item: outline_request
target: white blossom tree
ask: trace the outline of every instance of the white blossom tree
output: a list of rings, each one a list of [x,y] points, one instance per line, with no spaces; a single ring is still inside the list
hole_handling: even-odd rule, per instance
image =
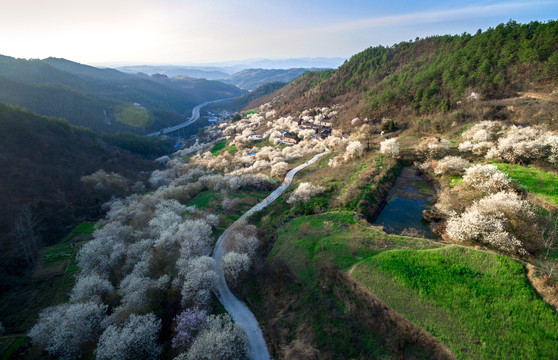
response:
[[[182,275],[184,279],[181,292],[182,298],[182,305],[185,306],[204,308],[208,307],[210,302],[211,296],[217,276],[215,269],[215,261],[213,258],[206,256],[200,256],[189,261],[186,267],[181,269]]]
[[[71,297],[71,301],[74,302],[93,301],[101,303],[114,291],[114,288],[108,279],[102,277],[95,273],[92,273],[87,275],[80,275],[77,279],[77,281],[72,290]]]
[[[392,157],[397,157],[399,154],[399,143],[396,137],[382,141],[380,144],[380,152],[384,155]]]
[[[239,253],[232,251],[225,253],[222,261],[224,273],[228,282],[233,285],[236,285],[239,276],[243,273],[248,271],[250,267],[251,263],[251,258],[245,253]]]
[[[229,314],[223,315],[213,315],[209,316],[205,325],[193,342],[189,350],[175,359],[179,360],[239,360],[248,359],[249,351],[246,344],[246,337],[243,331],[236,325],[232,321]]]
[[[511,187],[512,179],[506,174],[498,170],[496,166],[489,164],[478,164],[466,169],[463,179],[464,183],[478,190],[493,193],[510,189]]]
[[[313,197],[324,192],[325,188],[321,186],[315,186],[308,182],[303,182],[291,193],[286,203],[297,205],[298,204],[307,203]]]
[[[85,303],[64,304],[44,309],[40,314],[37,322],[29,332],[28,336],[32,339],[33,343],[38,344],[43,347],[52,356],[56,356],[62,359],[71,359],[78,358],[81,353],[81,346],[87,342],[96,341],[102,330],[102,325],[103,321],[106,317],[107,306],[94,302],[83,302]]]
[[[159,333],[161,329],[161,321],[152,313],[141,315],[132,314],[126,322],[122,325],[112,325],[108,326],[100,337],[96,352],[96,358],[100,360],[119,360],[152,359],[158,359],[162,351],[162,347],[158,342]]]
[[[434,170],[435,173],[439,175],[441,174],[456,175],[463,175],[465,171],[469,166],[469,162],[467,160],[460,157],[452,156],[448,156],[440,160],[439,160]]]
[[[283,161],[275,163],[271,167],[271,175],[277,177],[285,175],[289,169],[289,164]]]
[[[364,149],[364,148],[363,144],[359,141],[351,141],[347,146],[345,150],[344,156],[343,156],[345,161],[353,160],[362,156]]]
[[[526,201],[519,198],[517,194],[510,192],[501,192],[487,196],[476,202],[462,214],[451,216],[447,222],[446,232],[451,239],[462,242],[473,243],[483,243],[504,252],[527,255],[526,244],[532,247],[538,244],[529,244],[538,233],[536,224],[534,222],[535,215],[530,204]]]

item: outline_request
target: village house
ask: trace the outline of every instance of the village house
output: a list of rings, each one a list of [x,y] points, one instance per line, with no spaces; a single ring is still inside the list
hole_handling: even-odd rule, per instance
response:
[[[324,117],[323,119],[319,121],[319,125],[323,126],[324,127],[331,128],[332,126],[331,119],[329,118]]]
[[[283,134],[282,133],[281,140],[286,143],[297,144],[299,141],[298,137],[291,133],[287,132]]]
[[[305,130],[310,129],[318,131],[320,129],[320,125],[316,124],[307,121],[303,121],[299,126],[300,129]]]

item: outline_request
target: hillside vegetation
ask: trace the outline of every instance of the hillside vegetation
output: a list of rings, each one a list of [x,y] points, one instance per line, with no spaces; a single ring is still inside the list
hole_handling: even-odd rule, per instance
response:
[[[189,119],[191,109],[198,104],[211,100],[240,96],[243,92],[234,86],[215,81],[187,78],[169,80],[166,76],[156,75],[152,76],[125,74],[113,69],[102,69],[80,64],[63,59],[49,58],[42,60],[26,60],[0,56],[0,101],[27,108],[39,114],[65,118],[73,124],[84,126],[101,132],[110,133],[121,131],[145,132],[171,126]],[[148,111],[149,121],[146,121],[145,113],[138,114],[128,111],[133,106],[140,106]]]
[[[45,117],[8,105],[0,104],[0,131],[3,135],[0,144],[0,197],[0,203],[5,204],[0,211],[0,244],[3,254],[2,269],[3,274],[22,270],[24,266],[14,266],[10,259],[23,260],[19,245],[12,243],[13,239],[9,234],[13,229],[15,220],[28,205],[31,209],[34,217],[39,220],[38,230],[46,243],[59,237],[65,227],[84,217],[97,216],[98,207],[102,201],[108,200],[113,193],[122,195],[128,192],[125,188],[141,177],[139,172],[156,168],[145,158],[157,156],[167,153],[172,149],[172,144],[166,143],[132,134],[120,134],[101,136],[87,129],[73,126],[64,120]],[[123,183],[115,187],[108,186],[88,189],[86,185],[80,181],[81,177],[104,169],[107,173],[116,172],[130,179],[122,178]],[[2,287],[6,285],[3,280]]]
[[[346,106],[340,123],[345,124],[355,116],[379,119],[384,116],[407,119],[426,114],[443,113],[460,108],[460,102],[464,104],[472,92],[478,93],[481,99],[498,99],[508,97],[533,88],[552,89],[558,77],[558,20],[545,23],[533,22],[524,25],[511,21],[475,34],[434,36],[396,44],[390,47],[378,46],[369,48],[353,56],[335,71],[307,74],[294,81],[276,94],[264,99],[260,103],[272,100],[286,112],[301,108],[332,105],[338,103]]]

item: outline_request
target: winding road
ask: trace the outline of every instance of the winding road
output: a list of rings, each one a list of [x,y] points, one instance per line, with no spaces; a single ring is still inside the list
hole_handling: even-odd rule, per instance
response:
[[[313,158],[291,170],[287,173],[282,184],[263,200],[245,213],[229,227],[225,230],[218,240],[213,253],[213,257],[216,262],[216,269],[218,277],[216,284],[215,294],[233,319],[235,323],[243,329],[246,334],[251,355],[251,359],[256,360],[267,360],[271,359],[262,331],[255,317],[248,307],[232,293],[227,284],[224,275],[222,263],[224,252],[223,244],[230,230],[239,222],[243,221],[253,214],[261,210],[273,202],[288,188],[297,172],[314,163],[323,156],[329,153],[329,148],[325,151],[316,155]]]
[[[192,112],[192,116],[186,122],[176,125],[172,127],[166,128],[159,131],[148,134],[145,136],[154,136],[166,134],[180,129],[190,125],[199,119],[200,115],[200,109],[203,107],[213,103],[221,102],[231,100],[236,98],[225,98],[227,99],[222,99],[211,101],[206,102],[198,105],[193,108]]]

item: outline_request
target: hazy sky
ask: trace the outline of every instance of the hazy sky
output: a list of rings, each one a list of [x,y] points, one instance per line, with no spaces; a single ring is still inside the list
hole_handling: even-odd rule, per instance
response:
[[[253,58],[326,57],[346,57],[375,45],[391,45],[397,42],[437,34],[473,33],[480,28],[484,30],[511,19],[522,23],[534,20],[544,21],[558,18],[558,0],[506,1],[404,0],[289,0],[274,1],[260,0],[44,0],[0,0],[0,54],[26,58],[62,57],[89,64],[161,64],[197,62],[209,62]]]

